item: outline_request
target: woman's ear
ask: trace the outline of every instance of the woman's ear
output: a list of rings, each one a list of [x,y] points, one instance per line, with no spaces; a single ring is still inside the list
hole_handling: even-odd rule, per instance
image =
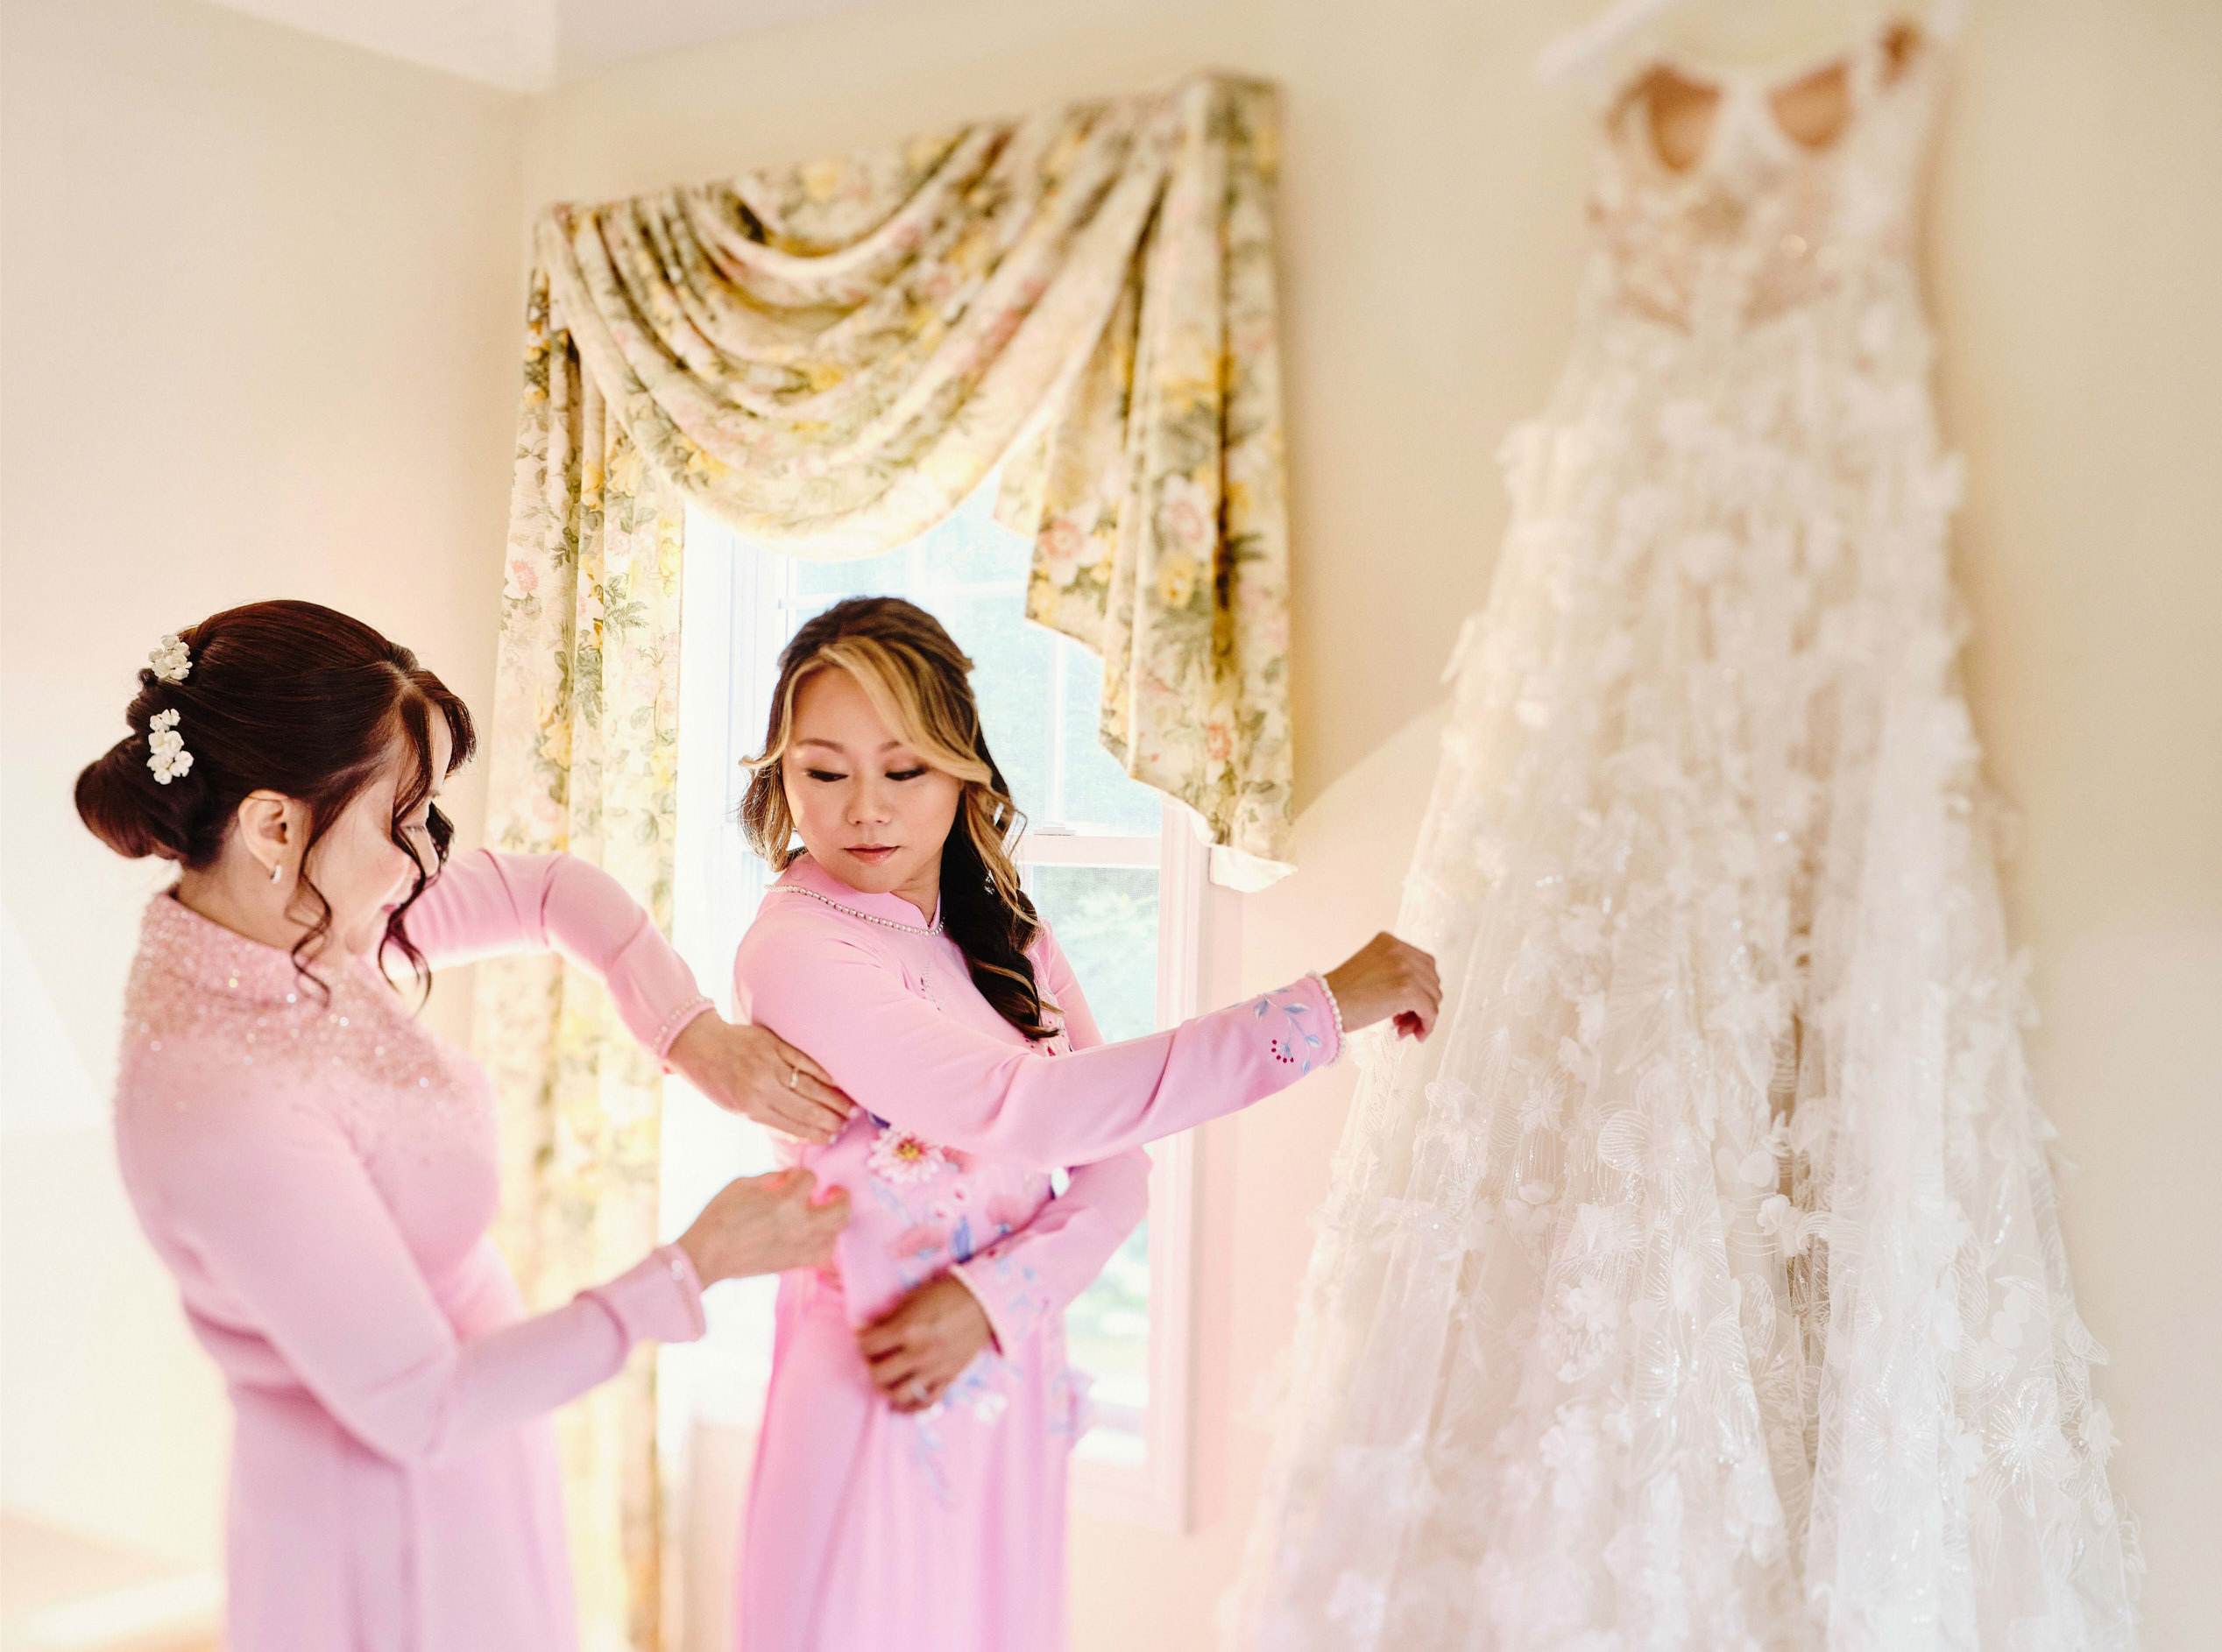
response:
[[[249,854],[275,879],[280,868],[298,860],[299,836],[293,824],[297,807],[293,800],[273,791],[259,790],[249,794],[238,805],[235,821],[239,840]]]

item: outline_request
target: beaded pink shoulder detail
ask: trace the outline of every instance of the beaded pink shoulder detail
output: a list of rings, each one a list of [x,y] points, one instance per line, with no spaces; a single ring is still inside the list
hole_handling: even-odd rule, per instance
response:
[[[151,1067],[188,1052],[293,1079],[335,1080],[348,1092],[413,1092],[428,1103],[449,1104],[485,1088],[485,1078],[470,1059],[447,1046],[412,1016],[400,994],[358,960],[316,967],[313,978],[300,973],[289,955],[210,922],[165,893],[149,904],[127,990],[119,1077],[119,1104],[160,1094],[167,1089]]]

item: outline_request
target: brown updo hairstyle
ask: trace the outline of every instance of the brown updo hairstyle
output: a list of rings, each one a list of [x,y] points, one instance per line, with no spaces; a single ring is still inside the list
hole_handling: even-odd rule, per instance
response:
[[[476,743],[465,705],[406,649],[350,616],[304,601],[270,601],[223,611],[179,633],[191,660],[183,681],[165,681],[145,667],[125,717],[131,732],[79,774],[74,797],[81,821],[103,842],[126,858],[160,857],[197,872],[216,863],[244,798],[262,789],[306,804],[310,815],[297,894],[314,905],[315,921],[293,950],[296,968],[330,928],[332,908],[308,875],[307,853],[401,748],[405,767],[388,831],[392,843],[410,851],[401,824],[434,787],[431,718],[442,718],[452,739],[449,773],[467,760]],[[165,785],[150,770],[149,719],[173,710],[191,767]],[[389,917],[379,956],[393,948],[428,985],[429,969],[402,928],[404,915],[430,879],[421,869],[415,886]],[[441,865],[452,840],[452,825],[435,806],[428,811],[428,830]]]
[[[796,699],[801,682],[822,669],[846,669],[864,690],[881,720],[929,764],[962,782],[962,796],[942,853],[939,910],[944,931],[961,949],[974,985],[996,1012],[1033,1041],[1055,1035],[1026,950],[1040,932],[1039,914],[1023,888],[1010,851],[1024,823],[987,743],[969,678],[973,665],[934,616],[906,600],[883,597],[846,599],[803,624],[781,654],[764,750],[747,763],[754,772],[739,814],[749,844],[778,872],[798,856],[781,766],[791,738]]]

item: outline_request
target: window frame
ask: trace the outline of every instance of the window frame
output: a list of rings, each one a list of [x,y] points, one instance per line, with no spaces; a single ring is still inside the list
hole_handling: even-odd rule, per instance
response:
[[[1088,1458],[1076,1443],[1070,1474],[1074,1506],[1083,1513],[1179,1534],[1189,1530],[1192,1449],[1195,1243],[1199,1215],[1198,1143],[1193,1131],[1152,1143],[1150,1185],[1149,1405],[1144,1417],[1143,1462],[1127,1465]],[[1180,804],[1166,801],[1157,840],[1054,831],[1030,832],[1021,840],[1015,858],[1022,865],[1154,865],[1158,873],[1157,1029],[1169,1029],[1202,1011],[1213,901],[1208,849]]]

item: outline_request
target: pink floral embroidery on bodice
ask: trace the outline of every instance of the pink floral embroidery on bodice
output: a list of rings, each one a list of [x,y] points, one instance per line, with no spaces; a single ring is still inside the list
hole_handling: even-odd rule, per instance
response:
[[[889,1310],[904,1294],[1029,1225],[1052,1196],[1052,1181],[1041,1167],[997,1161],[944,1146],[860,1109],[835,1141],[816,1148],[788,1143],[787,1153],[826,1184],[847,1188],[853,1213],[822,1283],[844,1291],[852,1321],[862,1324]],[[776,885],[769,900],[802,897],[872,923],[906,992],[976,1032],[1026,1049],[1039,1060],[1070,1052],[1065,1034],[1031,1045],[971,987],[962,950],[936,929],[903,921],[909,909],[896,899],[789,885]],[[989,1359],[974,1375],[992,1378],[997,1361]]]
[[[860,1108],[833,1143],[789,1151],[824,1184],[846,1188],[853,1209],[831,1270],[792,1281],[782,1300],[839,1312],[852,1327],[874,1322],[927,1280],[951,1272],[980,1301],[1004,1357],[983,1356],[949,1395],[952,1404],[994,1406],[1010,1378],[1009,1352],[1043,1334],[1061,1370],[1060,1314],[1146,1211],[1149,1161],[1139,1143],[1223,1112],[1335,1059],[1341,1032],[1327,987],[1314,977],[1149,1037],[1105,1046],[1071,969],[1045,925],[1028,951],[1057,1034],[1031,1043],[976,990],[962,950],[900,897],[852,889],[802,856],[772,887],[735,960],[736,1003],[746,1015],[817,1055]]]

